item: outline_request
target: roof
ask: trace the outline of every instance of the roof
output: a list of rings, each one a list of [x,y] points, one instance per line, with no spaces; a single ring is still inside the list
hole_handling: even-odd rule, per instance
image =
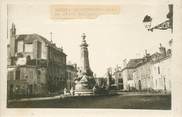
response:
[[[135,68],[138,64],[139,63],[143,61],[143,59],[141,58],[139,59],[131,59],[128,63],[126,67],[127,68]]]
[[[126,69],[133,69],[142,65],[150,61],[149,60],[149,59],[145,57],[141,58],[135,59],[130,59],[130,60],[127,64],[125,68],[122,69],[122,71]]]
[[[45,38],[40,35],[39,35],[35,33],[33,34],[24,34],[18,35],[16,36],[16,40],[24,40],[25,43],[31,43],[35,40],[38,39],[42,40],[47,43],[50,44],[51,44],[51,42]]]
[[[24,34],[18,35],[16,36],[16,40],[24,40],[24,42],[28,44],[29,43],[33,43],[34,40],[40,40],[44,41],[47,45],[48,46],[53,48],[61,52],[66,55],[62,50],[62,48],[60,48],[56,47],[56,45],[42,36],[38,34],[34,33],[35,34]]]
[[[122,71],[125,69],[133,69],[142,65],[149,62],[156,63],[166,59],[172,56],[170,55],[164,55],[160,53],[157,52],[151,55],[147,58],[145,57],[137,59],[130,59],[130,60],[127,64],[125,68],[122,69]]]
[[[171,57],[172,56],[171,49],[168,49],[168,51],[164,53],[162,52],[163,53],[156,52],[151,55],[150,54],[146,54],[144,57],[136,59],[130,59],[126,66],[127,67],[124,67],[121,71],[125,70],[126,69],[133,69],[140,66],[145,64],[148,63],[157,63],[161,61],[165,60]]]
[[[163,55],[161,53],[157,52],[155,52],[155,53],[150,56],[153,57],[157,57]]]
[[[161,61],[165,60],[171,57],[171,54],[167,55],[169,54],[164,55],[156,52],[156,54],[155,52],[152,56],[153,59],[152,60],[153,63],[157,63]]]

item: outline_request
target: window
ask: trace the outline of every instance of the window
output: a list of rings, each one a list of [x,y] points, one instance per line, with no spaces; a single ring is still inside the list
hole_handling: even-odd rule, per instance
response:
[[[42,43],[38,41],[37,44],[37,58],[41,58],[42,50]]]
[[[14,80],[14,71],[9,71],[8,74],[8,80]]]
[[[16,75],[15,80],[20,80],[20,70],[16,70]]]
[[[40,82],[41,72],[39,69],[37,72],[37,81]]]
[[[18,54],[19,52],[23,52],[23,41],[18,41],[18,42],[17,46],[18,44],[17,50]]]
[[[119,84],[120,83],[123,83],[123,80],[122,79],[118,79]]]
[[[69,71],[69,77],[68,77],[70,81],[71,79],[71,73]]]
[[[29,54],[26,58],[26,63],[27,65],[31,65],[31,58]]]
[[[160,74],[160,67],[158,65],[158,74]]]

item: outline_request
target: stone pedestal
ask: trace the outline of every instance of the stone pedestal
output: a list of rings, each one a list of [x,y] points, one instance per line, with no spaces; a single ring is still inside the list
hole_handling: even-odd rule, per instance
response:
[[[95,81],[93,77],[90,77],[86,75],[81,76],[79,79],[81,80],[76,80],[75,83],[76,83],[75,88],[75,95],[85,96],[86,95],[93,95],[93,88],[95,84],[95,82],[93,81]]]
[[[82,84],[80,82],[76,84],[75,87],[75,96],[88,96],[93,95],[93,90],[88,88],[89,87],[86,87]]]

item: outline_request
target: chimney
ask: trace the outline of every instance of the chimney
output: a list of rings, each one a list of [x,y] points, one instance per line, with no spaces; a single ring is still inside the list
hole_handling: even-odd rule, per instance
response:
[[[172,46],[173,40],[172,38],[170,41],[169,39],[169,43],[168,41],[170,48]]]
[[[77,64],[75,62],[73,65],[76,70],[77,68]]]
[[[145,56],[144,57],[146,61],[149,61],[150,59],[150,55],[147,51],[146,49],[145,52]]]
[[[166,48],[162,46],[161,42],[160,45],[159,49],[160,53],[164,56],[166,56]]]
[[[147,55],[147,49],[145,49],[145,55]]]

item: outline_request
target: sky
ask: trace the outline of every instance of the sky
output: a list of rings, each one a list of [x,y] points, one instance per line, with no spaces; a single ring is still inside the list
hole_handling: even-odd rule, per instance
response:
[[[146,5],[122,4],[121,7],[120,14],[116,15],[102,15],[94,19],[84,19],[62,20],[52,20],[50,17],[50,12],[49,5],[20,5],[12,4],[8,6],[8,24],[9,30],[13,21],[14,22],[17,30],[17,34],[29,34],[36,33],[50,40],[50,32],[53,32],[52,38],[53,42],[59,47],[63,47],[63,51],[67,54],[67,62],[76,63],[80,66],[80,44],[82,40],[81,36],[83,32],[87,35],[86,40],[89,45],[88,47],[89,53],[90,66],[93,72],[98,76],[102,76],[105,74],[108,67],[114,67],[117,65],[122,65],[124,59],[129,59],[143,57],[146,49],[151,54],[157,51],[159,47],[159,43],[167,47],[168,46],[168,42],[172,37],[171,31],[169,30],[162,31],[158,30],[154,30],[154,33],[146,30],[142,21],[145,15],[150,15],[153,19],[152,25],[154,26],[166,20],[166,15],[168,12],[168,8],[167,4],[161,5]]]

